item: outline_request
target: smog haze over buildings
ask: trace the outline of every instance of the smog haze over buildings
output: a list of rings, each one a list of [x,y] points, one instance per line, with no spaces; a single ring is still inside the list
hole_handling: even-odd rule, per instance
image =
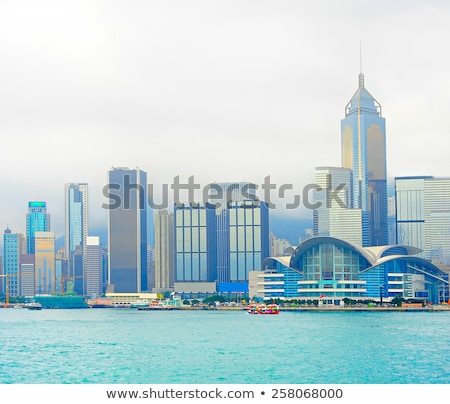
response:
[[[344,109],[358,85],[361,62],[366,86],[382,105],[386,124],[387,176],[391,185],[394,177],[419,175],[448,176],[450,171],[448,159],[450,60],[443,41],[450,36],[450,4],[445,1],[280,1],[136,1],[104,1],[60,2],[51,0],[44,3],[31,1],[0,3],[0,66],[1,198],[0,223],[14,232],[25,232],[25,215],[29,201],[45,201],[52,216],[52,229],[58,237],[64,235],[64,187],[65,183],[89,183],[90,229],[106,228],[107,212],[100,207],[107,200],[101,191],[107,182],[107,171],[113,166],[139,167],[147,172],[147,181],[155,186],[157,200],[163,184],[172,184],[177,175],[183,183],[192,175],[197,183],[248,181],[260,185],[269,174],[273,184],[293,184],[292,194],[286,193],[286,202],[314,180],[315,166],[341,166],[340,120],[346,115]],[[270,214],[312,219],[312,211],[303,207],[289,211],[281,204]]]

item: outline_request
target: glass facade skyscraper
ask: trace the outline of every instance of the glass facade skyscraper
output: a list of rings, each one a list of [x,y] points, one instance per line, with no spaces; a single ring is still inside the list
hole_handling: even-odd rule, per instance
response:
[[[147,290],[147,174],[140,169],[118,168],[112,168],[108,173],[108,179],[110,203],[108,207],[108,272],[109,283],[114,286],[114,292],[139,292]]]
[[[35,233],[39,231],[50,231],[50,216],[46,210],[46,202],[38,201],[32,201],[28,203],[28,212],[26,216],[26,230],[27,250],[27,254],[35,254]]]
[[[35,232],[35,294],[52,294],[56,292],[56,282],[60,280],[56,280],[55,255],[55,232]]]
[[[316,185],[321,188],[314,195],[314,204],[321,204],[313,212],[313,224],[314,236],[328,236],[340,238],[354,243],[361,246],[364,244],[363,235],[367,235],[368,231],[363,231],[362,209],[353,209],[352,176],[352,170],[348,168],[336,167],[317,167],[315,174]]]
[[[4,290],[8,289],[9,296],[20,296],[20,259],[22,252],[24,238],[22,233],[12,233],[8,227],[4,232],[4,237],[3,241],[4,245],[3,263],[3,274],[10,276],[4,278]]]
[[[253,200],[244,200],[242,201],[234,201],[228,202],[227,209],[220,214],[222,215],[226,214],[227,220],[225,221],[218,217],[221,223],[227,224],[227,227],[222,231],[223,235],[218,241],[219,254],[224,251],[228,259],[228,265],[222,268],[219,279],[219,283],[234,282],[241,282],[248,283],[249,276],[249,272],[253,270],[260,270],[263,259],[269,256],[269,236],[268,207],[264,202]],[[218,225],[218,231],[222,227]]]
[[[424,192],[424,181],[426,177],[403,177],[401,178],[395,178],[395,195],[396,217],[396,243],[413,246],[425,251],[425,235]],[[425,254],[421,252],[420,256],[425,259]]]
[[[342,166],[353,171],[352,199],[354,208],[362,210],[363,232],[363,244],[375,246],[388,244],[387,196],[386,149],[385,120],[381,114],[381,106],[367,90],[364,86],[364,76],[360,72],[359,79],[359,87],[347,105],[345,111],[345,118],[341,120]]]
[[[430,178],[425,180],[424,185],[424,197],[425,237],[425,246],[426,258],[437,265],[441,265],[450,266],[450,178]]]
[[[216,223],[215,210],[212,205],[204,205],[196,203],[177,203],[174,208],[175,244],[175,282],[214,282],[217,277],[217,258]]]
[[[409,245],[419,248],[424,251],[419,255],[438,265],[450,265],[450,178],[436,178],[429,176],[418,176],[414,177],[395,177],[397,236],[397,243]]]
[[[269,221],[267,204],[255,198],[252,183],[215,183],[209,185],[208,195],[214,196],[204,205],[195,203],[175,205],[175,263],[176,271],[175,282],[217,282],[218,292],[248,292],[249,271],[260,270],[264,259],[269,256]]]
[[[249,271],[261,269],[262,260],[270,255],[269,218],[267,204],[261,201],[256,197],[256,185],[248,182],[226,183],[213,183],[208,185],[208,195],[214,195],[212,202],[216,202],[217,252],[217,278],[219,291],[223,292],[248,291]]]
[[[88,184],[84,183],[69,183],[65,185],[65,242],[66,256],[68,260],[69,277],[75,275],[75,268],[74,257],[77,246],[82,248],[83,252],[85,250],[86,242],[88,235]]]

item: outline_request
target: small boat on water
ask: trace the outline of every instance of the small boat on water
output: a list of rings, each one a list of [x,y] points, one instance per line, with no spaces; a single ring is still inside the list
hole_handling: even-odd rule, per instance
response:
[[[181,308],[176,304],[178,301],[166,299],[165,301],[155,300],[153,300],[145,305],[136,307],[139,310],[177,310]]]
[[[270,305],[262,304],[258,304],[256,305],[249,305],[247,308],[247,313],[252,314],[279,314],[279,306],[275,304],[268,304]]]
[[[130,304],[130,308],[135,308],[140,309],[149,307],[151,303],[151,301],[147,299],[141,299],[137,301]]]
[[[107,298],[100,297],[100,298],[89,299],[87,302],[89,307],[92,308],[112,308],[113,306],[112,300]]]
[[[24,307],[30,310],[41,310],[42,308],[42,304],[35,302],[31,302],[27,304]]]

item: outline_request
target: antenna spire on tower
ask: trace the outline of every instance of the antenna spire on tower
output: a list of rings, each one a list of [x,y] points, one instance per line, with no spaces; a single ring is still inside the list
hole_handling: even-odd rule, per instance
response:
[[[364,87],[364,76],[362,72],[362,44],[360,41],[360,65],[359,82],[359,87]]]
[[[362,44],[360,41],[360,73],[362,73]]]

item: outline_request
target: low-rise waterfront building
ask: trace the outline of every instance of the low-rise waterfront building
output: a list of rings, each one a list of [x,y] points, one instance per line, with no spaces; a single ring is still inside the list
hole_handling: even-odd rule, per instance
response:
[[[130,292],[106,292],[106,298],[110,300],[113,307],[129,307],[134,304],[145,301],[149,303],[153,300],[161,297],[161,295],[156,293],[142,292],[138,293]]]

